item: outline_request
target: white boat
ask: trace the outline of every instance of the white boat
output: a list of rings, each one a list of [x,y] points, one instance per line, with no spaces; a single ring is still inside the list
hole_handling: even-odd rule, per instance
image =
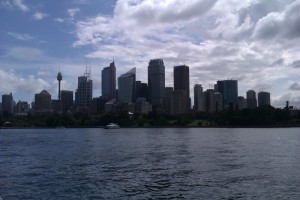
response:
[[[111,123],[107,125],[103,128],[106,129],[118,129],[121,127],[117,124],[115,123]]]

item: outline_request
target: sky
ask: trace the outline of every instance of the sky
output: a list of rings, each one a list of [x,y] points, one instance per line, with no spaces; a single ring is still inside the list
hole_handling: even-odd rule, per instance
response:
[[[62,0],[58,1],[48,0],[0,0],[0,95],[12,92],[15,101],[21,100],[30,102],[34,101],[34,94],[38,93],[45,89],[52,95],[52,99],[56,99],[58,95],[58,83],[56,79],[58,71],[62,73],[62,89],[75,91],[77,87],[77,77],[83,75],[87,65],[91,67],[91,77],[93,81],[93,97],[101,97],[101,70],[114,60],[116,65],[117,77],[135,66],[137,71],[136,79],[147,83],[147,68],[150,59],[163,58],[166,69],[166,86],[173,86],[173,67],[184,64],[190,67],[190,91],[193,100],[193,84],[203,84],[204,90],[208,89],[219,80],[233,79],[238,81],[238,90],[239,96],[246,96],[246,92],[251,89],[257,92],[266,91],[271,93],[271,104],[276,107],[284,107],[286,101],[300,109],[300,0],[160,0]]]

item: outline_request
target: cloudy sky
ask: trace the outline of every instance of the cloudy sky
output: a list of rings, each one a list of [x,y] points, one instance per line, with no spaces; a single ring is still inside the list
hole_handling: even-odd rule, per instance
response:
[[[271,93],[272,106],[284,106],[286,100],[296,107],[300,106],[300,0],[166,0],[62,0],[58,1],[48,0],[0,0],[0,94],[13,93],[14,100],[25,100],[30,102],[34,100],[34,94],[39,92],[44,88],[50,92],[53,98],[57,98],[57,86],[56,75],[60,69],[63,76],[62,89],[75,91],[77,84],[77,77],[83,75],[87,62],[92,68],[92,79],[94,83],[94,97],[101,95],[101,70],[115,60],[118,76],[125,72],[133,67],[137,67],[137,79],[147,83],[147,68],[149,60],[155,58],[163,58],[166,68],[166,86],[173,86],[173,66],[184,64],[190,66],[190,79],[191,95],[193,95],[193,84],[201,84],[208,90],[217,80],[238,79],[239,95],[244,97],[247,90],[252,89],[256,91],[267,91]]]

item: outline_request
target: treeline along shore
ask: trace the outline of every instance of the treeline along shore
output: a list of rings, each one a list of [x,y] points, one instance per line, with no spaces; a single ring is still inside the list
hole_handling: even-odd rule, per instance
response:
[[[270,106],[263,106],[253,109],[246,109],[235,111],[231,110],[214,113],[208,113],[200,112],[176,115],[170,115],[162,113],[158,113],[152,112],[148,114],[131,114],[126,112],[118,114],[105,113],[99,114],[75,113],[57,113],[41,115],[35,115],[29,114],[25,116],[10,115],[4,112],[0,117],[0,123],[3,128],[11,127],[18,128],[43,128],[66,127],[74,128],[89,127],[102,127],[112,122],[117,123],[122,127],[185,127],[300,127],[300,110],[289,110],[277,108]]]

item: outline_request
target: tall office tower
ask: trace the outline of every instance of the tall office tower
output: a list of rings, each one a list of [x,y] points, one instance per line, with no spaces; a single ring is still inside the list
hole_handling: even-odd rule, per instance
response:
[[[60,71],[57,76],[57,79],[59,83],[58,97],[58,100],[61,100],[61,91],[60,93],[61,89],[60,86],[62,85],[60,83],[62,79],[62,75]]]
[[[203,112],[205,111],[204,106],[204,97],[203,88],[201,84],[195,84],[194,87],[194,109],[195,111],[199,111]]]
[[[186,106],[187,104],[186,91],[182,90],[174,90],[172,94],[172,111],[171,113],[176,115],[177,114],[183,114],[187,112]]]
[[[210,112],[210,113],[214,112],[215,108],[214,110],[214,100],[213,102],[214,97],[214,93],[215,93],[213,89],[207,89],[204,93],[204,102],[205,112]]]
[[[270,93],[266,92],[262,92],[264,91],[258,93],[258,106],[268,105],[272,105],[270,103]]]
[[[165,91],[164,104],[164,108],[166,113],[171,114],[172,114],[173,98],[173,88],[171,87],[165,87]]]
[[[237,107],[238,89],[238,84],[237,80],[220,80],[222,81],[217,81],[217,85],[218,91],[219,92],[222,94],[223,100],[223,109],[234,109],[236,105]]]
[[[179,66],[175,66],[174,69],[174,91],[178,90],[182,90],[184,91],[186,96],[185,95],[186,100],[184,101],[186,102],[185,109],[183,106],[184,112],[185,113],[186,113],[190,111],[191,104],[190,101],[190,96],[189,79],[189,67],[185,65],[181,65]]]
[[[156,110],[163,109],[163,105],[165,86],[165,68],[164,63],[162,59],[152,59],[154,60],[150,60],[148,68],[148,82],[149,102],[153,105],[153,110]]]
[[[140,81],[136,81],[136,98],[145,98],[147,99],[148,86],[147,83],[143,83]]]
[[[131,103],[135,101],[135,91],[136,73],[136,68],[133,68],[121,76],[119,76],[118,81],[118,101],[121,103]]]
[[[223,110],[222,94],[219,92],[215,92],[213,95],[213,112],[219,112]]]
[[[46,90],[42,90],[40,93],[36,94],[35,95],[35,103],[34,108],[36,113],[45,113],[50,112],[51,108],[51,96]]]
[[[257,107],[257,105],[256,92],[253,90],[248,90],[246,94],[247,100],[247,108],[252,109]]]
[[[6,94],[2,95],[2,112],[13,113],[13,109],[14,105],[12,93],[8,94]]]
[[[77,108],[77,111],[83,112],[87,112],[88,110],[88,108],[92,99],[93,94],[92,92],[93,86],[91,78],[91,74],[90,69],[87,68],[83,76],[78,77],[78,88],[76,89],[75,96],[75,104]]]
[[[102,96],[110,100],[111,99],[115,99],[116,97],[116,69],[114,61],[111,63],[110,63],[109,67],[107,67],[103,68],[102,73]]]
[[[62,90],[61,93],[62,109],[64,113],[69,112],[72,110],[73,104],[73,91]]]
[[[239,96],[238,99],[238,106],[239,110],[241,110],[247,108],[247,98],[246,100],[243,96]]]

